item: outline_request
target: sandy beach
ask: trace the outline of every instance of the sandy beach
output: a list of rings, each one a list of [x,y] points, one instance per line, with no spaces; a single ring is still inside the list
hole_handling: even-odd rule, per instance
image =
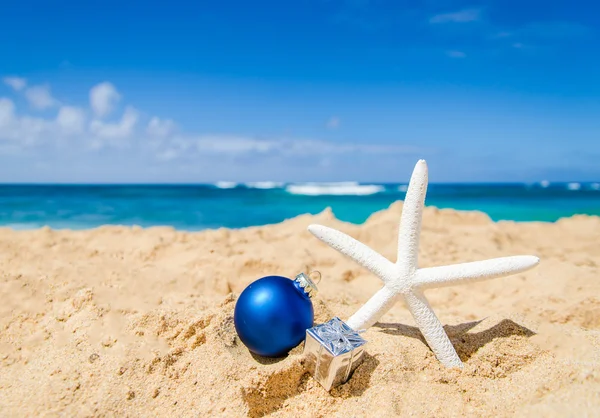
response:
[[[450,416],[594,416],[600,409],[600,217],[577,216],[552,223],[493,222],[483,213],[425,208],[419,260],[423,267],[523,254],[540,256],[541,264],[529,272],[491,281],[428,291],[427,295],[465,365],[463,371],[444,369],[427,346],[401,301],[363,336],[368,340],[365,360],[347,383],[328,393],[304,370],[301,345],[283,359],[269,360],[253,357],[237,337],[232,320],[236,297],[251,281],[272,274],[294,277],[297,273],[318,270],[323,276],[314,304],[317,324],[336,316],[346,319],[381,286],[378,278],[319,241],[306,230],[309,224],[318,223],[342,230],[395,261],[401,205],[399,201],[387,209],[373,214],[363,226],[341,222],[328,210],[316,216],[305,215],[274,225],[236,230],[219,229],[187,234],[173,229],[107,226],[85,231],[57,231],[46,228],[27,232],[0,228],[0,417],[128,417],[271,416],[275,417]]]

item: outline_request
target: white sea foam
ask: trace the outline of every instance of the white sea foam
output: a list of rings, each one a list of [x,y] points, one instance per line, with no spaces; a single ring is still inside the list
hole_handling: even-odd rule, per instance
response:
[[[222,189],[228,189],[235,188],[238,184],[234,182],[226,181],[219,181],[219,182],[214,183],[215,187]]]
[[[594,190],[600,190],[600,183],[593,183],[589,186]]]
[[[260,189],[270,189],[279,188],[283,186],[283,183],[279,182],[269,181],[262,181],[260,182],[249,182],[244,184],[246,187]]]
[[[544,180],[540,181],[540,186],[544,188],[545,188],[549,187],[550,183],[548,180]]]
[[[310,183],[287,185],[286,190],[287,192],[292,194],[313,196],[326,195],[355,195],[359,196],[376,194],[385,190],[384,186],[376,185],[362,185],[356,182],[340,182],[336,183]]]
[[[408,189],[408,185],[401,185],[399,186],[398,187],[398,191],[402,192],[406,192]]]
[[[567,186],[568,189],[574,191],[579,190],[581,187],[580,183],[572,182],[574,183],[569,183]]]

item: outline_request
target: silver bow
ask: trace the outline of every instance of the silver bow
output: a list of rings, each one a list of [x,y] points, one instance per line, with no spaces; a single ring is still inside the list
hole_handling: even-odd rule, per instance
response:
[[[330,321],[316,328],[316,333],[331,350],[336,356],[342,353],[350,351],[359,346],[363,345],[365,341],[358,333],[343,322],[339,318],[335,317]]]

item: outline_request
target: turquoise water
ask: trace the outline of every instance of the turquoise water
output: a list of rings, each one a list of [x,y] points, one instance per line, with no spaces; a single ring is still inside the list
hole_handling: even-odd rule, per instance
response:
[[[183,230],[197,230],[222,227],[235,228],[276,223],[304,213],[318,213],[330,206],[338,219],[361,224],[371,213],[385,208],[395,201],[404,199],[406,186],[402,184],[317,183],[307,184],[287,184],[265,183],[243,184],[218,183],[212,185],[0,185],[0,225],[20,229],[38,228],[46,225],[58,229],[86,229],[106,224],[150,226],[171,226]],[[600,183],[547,183],[543,184],[429,184],[426,204],[442,208],[483,211],[495,220],[536,221],[553,221],[576,214],[600,215]]]

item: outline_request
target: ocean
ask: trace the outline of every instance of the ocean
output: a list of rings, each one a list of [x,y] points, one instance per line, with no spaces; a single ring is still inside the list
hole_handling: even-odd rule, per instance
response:
[[[236,228],[277,223],[304,213],[316,214],[330,206],[338,219],[358,224],[362,223],[374,212],[386,208],[395,201],[404,199],[407,184],[319,183],[287,184],[268,182],[240,184],[220,182],[215,184],[185,185],[0,185],[0,225],[17,229],[32,229],[47,226],[56,229],[87,229],[107,224],[145,227],[156,226],[171,226],[180,230],[199,230],[223,227]],[[600,215],[600,183],[554,183],[543,182],[530,184],[429,184],[426,205],[461,210],[478,210],[486,213],[494,220],[533,221],[551,222],[576,214]]]

